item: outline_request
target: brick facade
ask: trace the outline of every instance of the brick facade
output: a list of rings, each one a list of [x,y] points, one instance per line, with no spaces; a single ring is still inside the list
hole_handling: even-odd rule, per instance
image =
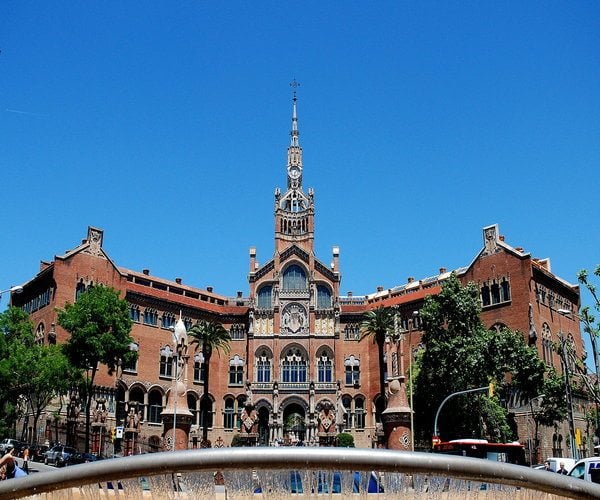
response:
[[[103,247],[103,230],[90,227],[86,238],[76,248],[41,265],[40,272],[24,285],[24,293],[12,296],[12,303],[29,311],[40,340],[64,342],[68,334],[57,325],[56,309],[76,300],[77,292],[98,283],[118,289],[131,306],[132,331],[139,357],[136,367],[126,367],[112,376],[103,368],[97,375],[98,394],[107,399],[109,428],[123,423],[128,401],[137,401],[143,413],[140,438],[145,450],[158,449],[164,434],[159,412],[167,406],[173,376],[168,367],[172,345],[171,328],[180,314],[188,328],[199,319],[220,321],[232,336],[230,353],[211,356],[210,402],[201,405],[202,383],[194,374],[201,365],[190,355],[187,400],[193,419],[189,447],[198,445],[201,418],[213,419],[209,437],[212,442],[229,444],[237,432],[238,418],[248,397],[255,404],[259,419],[259,443],[266,444],[301,441],[310,444],[329,444],[329,434],[323,430],[333,414],[333,430],[352,432],[357,446],[375,447],[382,434],[378,421],[378,366],[376,346],[368,339],[359,341],[358,326],[365,311],[381,306],[395,306],[398,312],[398,326],[408,333],[401,353],[393,345],[387,349],[388,376],[398,375],[400,358],[408,360],[422,338],[417,312],[427,295],[438,293],[442,282],[451,274],[443,268],[438,275],[361,296],[340,296],[339,249],[334,247],[330,266],[317,259],[314,252],[314,196],[311,189],[305,194],[302,184],[302,150],[298,141],[296,102],[294,98],[291,145],[288,149],[287,192],[275,194],[275,255],[267,263],[259,264],[256,249],[249,249],[249,294],[231,297],[151,275],[149,269],[138,272],[116,266]],[[571,335],[578,353],[584,351],[578,322],[573,321],[579,306],[579,289],[552,274],[549,261],[536,259],[521,249],[506,244],[496,225],[483,228],[483,246],[468,266],[455,270],[463,282],[474,281],[482,288],[483,320],[488,327],[504,326],[521,331],[528,342],[537,347],[541,357],[549,355],[544,349],[544,340],[556,341],[559,330]],[[523,402],[512,401],[520,426],[522,443],[529,443],[531,413]],[[555,454],[558,437],[542,440],[542,456]],[[543,435],[567,436],[564,427],[549,430]],[[555,354],[544,360],[560,369],[560,361]],[[577,426],[582,427],[581,413],[576,412]],[[568,454],[563,436],[564,456]]]

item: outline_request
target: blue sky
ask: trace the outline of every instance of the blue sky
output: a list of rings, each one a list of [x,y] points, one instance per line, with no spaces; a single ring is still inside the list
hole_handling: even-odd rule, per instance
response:
[[[420,278],[468,264],[482,247],[482,228],[497,222],[508,243],[552,260],[553,271],[573,283],[580,268],[591,268],[600,262],[598,220],[600,81],[600,5],[596,2],[189,2],[35,2],[6,0],[0,4],[0,168],[2,192],[0,263],[0,290],[27,280],[36,274],[40,262],[79,244],[89,224],[105,230],[104,248],[118,265],[203,287],[211,285],[222,295],[247,294],[248,248],[255,245],[261,264],[273,257],[273,189],[285,186],[285,166],[291,118],[291,79],[298,79],[300,141],[304,151],[304,186],[316,189],[316,255],[328,264],[334,244],[341,248],[342,292],[367,293],[404,283],[409,276]]]

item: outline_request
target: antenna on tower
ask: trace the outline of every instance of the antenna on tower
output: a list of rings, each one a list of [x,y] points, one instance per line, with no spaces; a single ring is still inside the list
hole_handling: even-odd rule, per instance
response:
[[[293,99],[296,100],[296,90],[300,85],[300,84],[294,77],[293,81],[290,83],[290,87],[292,87],[293,91]]]

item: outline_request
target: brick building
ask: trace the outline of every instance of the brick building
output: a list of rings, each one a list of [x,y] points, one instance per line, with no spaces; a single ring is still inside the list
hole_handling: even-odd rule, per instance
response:
[[[171,330],[180,314],[188,328],[199,319],[215,320],[223,324],[232,337],[230,354],[211,356],[210,399],[201,401],[203,368],[200,354],[191,353],[187,400],[193,419],[189,447],[198,446],[200,424],[206,419],[210,424],[210,441],[229,444],[235,434],[244,404],[250,397],[258,413],[259,444],[303,442],[309,444],[328,444],[323,412],[334,417],[327,421],[331,430],[352,432],[357,446],[374,447],[381,438],[381,427],[377,424],[383,403],[378,393],[378,365],[376,348],[370,340],[360,341],[359,325],[365,311],[381,306],[395,306],[399,328],[406,332],[402,353],[388,343],[388,376],[398,376],[400,355],[408,360],[418,347],[421,335],[418,311],[427,295],[439,293],[441,284],[451,273],[441,268],[438,275],[422,279],[409,278],[406,284],[360,296],[340,295],[340,250],[334,246],[330,265],[319,260],[314,253],[315,208],[313,190],[304,191],[302,182],[303,166],[297,118],[297,103],[294,95],[290,146],[287,151],[287,191],[275,191],[275,251],[271,260],[259,265],[255,248],[249,251],[249,293],[228,297],[175,280],[153,276],[149,270],[135,271],[117,266],[103,246],[103,230],[91,227],[81,244],[48,262],[41,262],[39,274],[25,283],[23,293],[11,296],[12,304],[30,312],[40,342],[64,342],[68,334],[56,325],[56,308],[76,300],[79,293],[96,283],[116,288],[129,304],[138,362],[111,375],[101,369],[97,377],[97,398],[106,401],[109,429],[122,424],[133,402],[141,412],[140,450],[160,450],[164,433],[161,412],[166,407],[172,385],[174,352]],[[483,245],[468,266],[455,270],[462,281],[473,281],[481,285],[482,318],[487,326],[519,329],[547,363],[560,368],[560,361],[550,348],[561,330],[573,341],[579,354],[583,349],[578,322],[573,320],[579,309],[579,289],[551,273],[549,259],[536,259],[522,249],[508,245],[494,224],[483,229]],[[542,440],[542,455],[568,455],[565,426],[549,430]],[[522,443],[532,439],[530,404],[517,400],[509,402],[520,424]],[[53,422],[48,411],[45,433],[51,439]],[[576,426],[585,431],[582,417],[576,405]],[[56,423],[56,429],[66,429],[66,417]]]

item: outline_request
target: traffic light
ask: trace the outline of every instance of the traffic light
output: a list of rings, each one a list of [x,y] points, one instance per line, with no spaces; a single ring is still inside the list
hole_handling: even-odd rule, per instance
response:
[[[490,382],[488,388],[488,394],[489,398],[493,398],[494,397],[495,387],[493,382]]]

